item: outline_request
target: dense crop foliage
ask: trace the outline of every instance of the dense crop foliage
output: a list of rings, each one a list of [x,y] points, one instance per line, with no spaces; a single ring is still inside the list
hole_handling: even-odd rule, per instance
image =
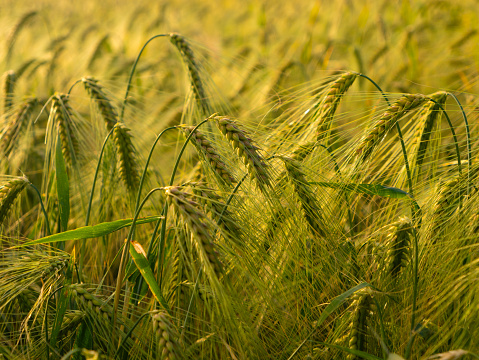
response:
[[[478,8],[475,1],[379,1],[295,2],[183,1],[110,1],[101,2],[13,2],[1,7],[1,23],[0,212],[0,358],[13,359],[469,359],[479,358],[479,255],[478,68]]]

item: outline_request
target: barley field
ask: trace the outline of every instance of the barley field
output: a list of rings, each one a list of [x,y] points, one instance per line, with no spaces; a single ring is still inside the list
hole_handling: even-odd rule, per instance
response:
[[[0,10],[0,359],[312,359],[457,360],[479,359],[479,4],[474,0],[359,0],[275,2],[271,1],[198,0],[146,1],[106,0],[102,2],[2,0]]]

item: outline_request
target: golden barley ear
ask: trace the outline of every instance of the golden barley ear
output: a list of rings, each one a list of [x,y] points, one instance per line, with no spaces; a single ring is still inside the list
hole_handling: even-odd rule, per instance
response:
[[[183,36],[179,35],[180,34],[170,33],[170,39],[171,43],[176,47],[188,69],[189,76],[193,93],[198,106],[201,111],[203,116],[207,116],[213,112],[211,107],[209,104],[203,85],[200,75],[200,71],[191,48]]]
[[[363,164],[369,158],[373,151],[381,141],[388,131],[394,126],[397,121],[409,111],[413,110],[429,100],[427,97],[421,94],[405,94],[388,108],[381,116],[370,131],[362,141],[356,151],[359,165]]]
[[[358,350],[367,352],[368,348],[368,336],[369,320],[373,313],[373,309],[374,303],[372,297],[368,291],[358,291],[354,296],[351,306],[352,314],[352,319],[349,328],[349,349]],[[361,358],[352,354],[348,354],[347,359],[350,360],[358,360]]]
[[[61,143],[62,153],[67,165],[72,166],[77,160],[79,149],[79,143],[75,133],[73,118],[73,111],[69,103],[69,95],[56,93],[52,98],[52,112],[53,120],[57,127]]]
[[[265,193],[267,187],[272,187],[267,169],[267,165],[264,158],[259,152],[259,148],[255,146],[253,141],[245,130],[241,129],[238,123],[227,117],[215,117],[216,123],[222,134],[227,138],[239,157],[242,159],[250,175],[256,182],[259,188]]]
[[[222,157],[217,151],[214,146],[199,130],[192,126],[181,126],[180,129],[184,131],[187,135],[192,134],[191,138],[191,142],[195,147],[202,158],[212,169],[218,180],[223,183],[231,187],[236,183],[236,180],[227,166],[224,162]]]
[[[22,191],[29,183],[28,179],[25,177],[17,177],[7,182],[0,187],[0,226],[4,222],[13,204],[18,197]]]
[[[4,75],[3,96],[4,96],[3,113],[7,114],[12,107],[13,105],[14,95],[14,91],[16,83],[16,75],[14,71],[12,70],[8,70]]]
[[[170,317],[165,311],[157,311],[151,314],[153,330],[155,334],[157,347],[157,358],[172,360],[182,358],[183,356],[179,340],[179,334]]]
[[[122,179],[129,191],[134,192],[137,188],[139,184],[139,177],[136,159],[136,152],[133,145],[129,131],[130,131],[126,126],[118,122],[114,127],[113,135],[113,139],[116,145],[118,160],[118,167],[121,179]]]
[[[36,98],[32,98],[24,101],[24,102],[18,109],[13,116],[8,117],[7,123],[2,132],[0,136],[0,149],[6,157],[9,155],[15,147],[18,138],[23,128],[27,126],[32,114],[33,110],[38,102]]]
[[[86,90],[89,94],[92,100],[95,102],[99,109],[108,131],[112,129],[118,121],[118,114],[115,108],[112,104],[111,101],[105,93],[102,87],[97,80],[91,77],[83,77],[82,81]]]

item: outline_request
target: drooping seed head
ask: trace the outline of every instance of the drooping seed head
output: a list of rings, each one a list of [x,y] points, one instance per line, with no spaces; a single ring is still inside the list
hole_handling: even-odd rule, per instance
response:
[[[16,75],[14,71],[12,70],[8,70],[4,75],[4,89],[3,93],[4,99],[4,109],[3,107],[4,114],[7,114],[8,112],[11,108],[13,104],[14,94],[14,90],[16,82]]]
[[[360,290],[354,295],[352,305],[351,303],[352,315],[352,320],[349,327],[349,348],[354,350],[367,351],[368,341],[368,335],[369,319],[372,315],[373,301],[369,291],[364,291]],[[349,354],[347,358],[349,360],[355,360],[360,358],[355,355]]]
[[[62,152],[66,163],[71,166],[72,164],[76,162],[79,146],[77,137],[75,133],[73,119],[73,112],[71,107],[69,104],[69,95],[56,93],[52,98],[52,113],[53,119],[56,124],[58,132],[60,137]]]
[[[129,131],[130,131],[126,126],[120,123],[117,123],[114,128],[113,137],[116,146],[118,158],[118,165],[120,176],[123,181],[129,190],[133,192],[137,189],[139,182],[139,178],[136,159],[136,152],[133,145]]]
[[[24,177],[17,177],[5,183],[0,186],[0,225],[3,223],[6,217],[14,202],[18,197],[22,190],[26,187],[29,182],[27,178],[23,176]]]
[[[118,121],[118,114],[115,108],[112,104],[111,101],[105,93],[102,87],[97,80],[91,77],[85,77],[81,79],[85,88],[94,102],[96,103],[106,124],[108,132],[112,129]]]
[[[157,352],[161,359],[170,360],[178,359],[182,358],[181,347],[179,343],[179,334],[172,322],[170,316],[164,311],[158,311],[151,315],[152,319],[153,329],[155,333],[157,344]]]
[[[409,263],[411,239],[413,230],[411,220],[405,217],[403,217],[390,226],[386,241],[387,249],[385,263],[385,267],[381,272],[381,277],[384,279],[391,277],[394,279],[398,277],[402,269]]]

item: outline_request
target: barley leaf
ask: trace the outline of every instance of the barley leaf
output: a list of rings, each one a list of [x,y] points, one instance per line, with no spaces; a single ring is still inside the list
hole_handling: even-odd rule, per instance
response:
[[[130,244],[130,253],[138,269],[148,285],[153,294],[159,303],[168,311],[168,306],[165,299],[163,297],[159,286],[156,281],[155,277],[147,259],[145,251],[139,243],[133,240]]]
[[[68,231],[34,240],[29,241],[19,246],[20,247],[57,242],[62,242],[72,240],[77,240],[100,237],[107,235],[123,228],[131,225],[133,219],[123,219],[110,222],[106,222],[91,226],[87,226]],[[152,216],[144,218],[138,219],[137,218],[136,225],[150,223],[156,221],[162,217],[156,216]]]
[[[410,194],[398,188],[377,184],[351,184],[341,183],[319,182],[311,182],[308,184],[315,185],[336,189],[340,189],[345,190],[351,192],[355,192],[363,194],[371,195],[375,195],[383,197],[394,198],[402,198],[411,197]]]

